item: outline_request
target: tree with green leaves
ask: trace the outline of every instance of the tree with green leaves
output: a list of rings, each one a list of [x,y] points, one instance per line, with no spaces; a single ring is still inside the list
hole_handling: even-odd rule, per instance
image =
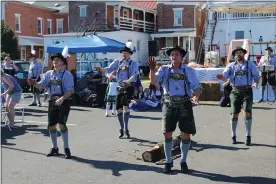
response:
[[[13,60],[19,59],[18,41],[14,33],[8,26],[4,21],[5,20],[1,20],[1,52],[7,53],[11,58]],[[1,53],[1,60],[3,56]]]

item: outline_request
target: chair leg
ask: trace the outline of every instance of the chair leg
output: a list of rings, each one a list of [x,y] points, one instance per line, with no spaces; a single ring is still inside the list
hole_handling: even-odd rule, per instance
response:
[[[22,123],[24,127],[24,108],[22,108]]]

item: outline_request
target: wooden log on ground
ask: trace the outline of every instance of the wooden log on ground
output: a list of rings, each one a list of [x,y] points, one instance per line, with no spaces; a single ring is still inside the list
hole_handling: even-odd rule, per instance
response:
[[[164,160],[165,158],[164,148],[163,145],[164,141],[160,141],[160,142],[149,150],[146,151],[142,153],[142,157],[145,162],[150,162],[154,163],[157,162],[157,164],[161,164],[165,162]],[[180,135],[176,137],[173,140],[172,158],[175,159],[179,157],[179,154],[181,154],[180,145],[181,139]],[[193,144],[196,142],[192,141],[190,148],[191,150]]]
[[[211,81],[209,82],[201,82],[202,87],[202,89],[203,87],[202,92],[200,96],[199,101],[219,101],[221,98],[223,94],[222,90],[221,92],[220,89],[220,83],[216,81]]]

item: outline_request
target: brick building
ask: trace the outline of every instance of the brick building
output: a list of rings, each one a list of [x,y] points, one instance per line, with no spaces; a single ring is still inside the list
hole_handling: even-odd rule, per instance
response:
[[[171,47],[175,45],[179,45],[188,51],[189,60],[195,60],[203,30],[204,22],[205,24],[206,15],[205,11],[200,8],[198,3],[194,2],[159,2],[157,5],[157,27],[158,31],[152,34],[151,35],[152,39],[156,41],[158,50],[167,47]],[[159,53],[156,54],[159,55]]]
[[[44,40],[43,35],[60,33],[64,33],[68,32],[68,13],[61,13],[56,9],[48,8],[21,2],[13,1],[15,2],[5,2],[5,21],[8,26],[13,30],[18,39],[20,55],[20,60],[27,60],[27,56],[31,53],[31,50],[35,50],[39,58],[43,58],[44,54]]]
[[[81,32],[86,30],[91,31],[114,31],[127,30],[131,31],[151,33],[155,31],[156,25],[156,2],[153,0],[149,1],[140,2],[132,1],[124,1],[118,2],[114,1],[104,2],[70,1],[69,4],[69,19],[70,23],[69,32]]]

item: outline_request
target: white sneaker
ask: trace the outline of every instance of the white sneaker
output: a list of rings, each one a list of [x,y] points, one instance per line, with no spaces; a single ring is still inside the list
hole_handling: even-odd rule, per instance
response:
[[[116,115],[116,112],[112,112],[112,115]]]

